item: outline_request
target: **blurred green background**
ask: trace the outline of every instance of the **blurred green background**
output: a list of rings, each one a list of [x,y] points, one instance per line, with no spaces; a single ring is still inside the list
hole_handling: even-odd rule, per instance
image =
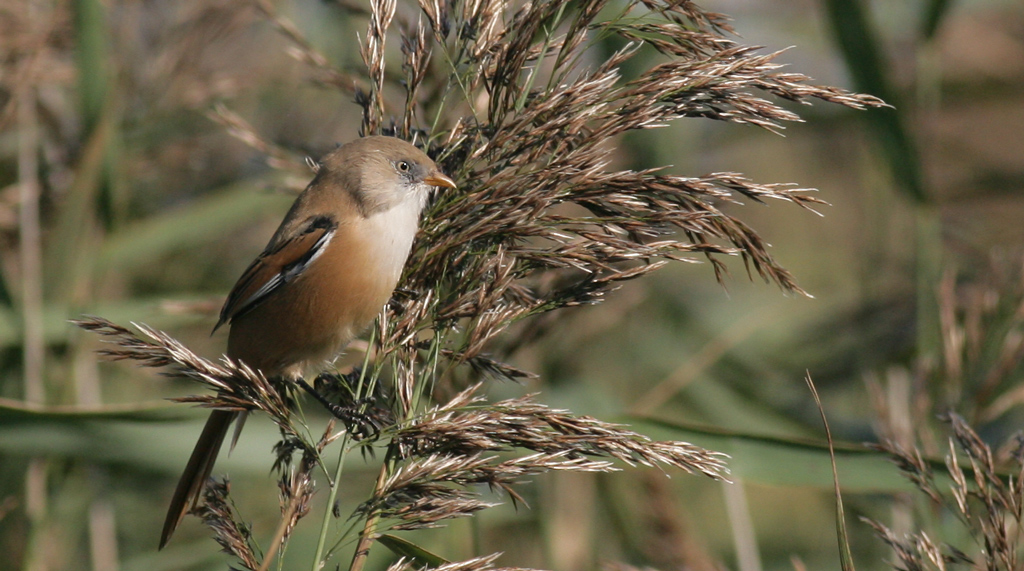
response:
[[[676,264],[645,280],[630,282],[599,306],[570,311],[552,325],[548,338],[517,353],[514,364],[541,374],[530,386],[498,385],[492,392],[501,398],[541,390],[543,401],[608,420],[624,420],[652,437],[687,440],[732,454],[736,485],[641,469],[608,475],[558,473],[523,487],[530,509],[504,507],[410,538],[451,560],[470,557],[473,536],[484,553],[506,551],[499,564],[577,571],[614,560],[666,569],[743,569],[839,568],[831,474],[817,410],[803,379],[814,377],[836,438],[849,444],[871,441],[953,404],[998,442],[1020,427],[1017,362],[981,351],[970,362],[974,377],[1009,362],[987,394],[965,379],[950,379],[953,329],[942,315],[941,284],[994,284],[986,320],[996,344],[1018,343],[1024,225],[1024,7],[1018,0],[707,0],[701,7],[730,15],[742,42],[789,50],[778,59],[819,82],[873,93],[896,105],[896,111],[857,112],[826,105],[796,108],[807,123],[788,125],[783,138],[755,128],[690,119],[624,140],[617,159],[628,168],[672,165],[671,173],[694,176],[717,171],[740,172],[759,182],[789,182],[820,189],[821,217],[784,203],[731,208],[773,246],[774,255],[815,298],[787,296],[730,263],[732,278],[719,287],[709,265]],[[193,517],[164,552],[155,550],[164,508],[205,415],[163,400],[196,387],[131,365],[97,362],[98,340],[66,323],[82,313],[162,328],[208,358],[223,351],[225,336],[208,334],[226,291],[270,235],[308,173],[280,171],[210,116],[221,103],[294,157],[319,154],[357,136],[359,110],[350,97],[311,81],[315,73],[289,56],[289,44],[252,2],[231,0],[185,2],[1,0],[0,5],[0,410],[0,569],[223,569],[227,562]],[[838,459],[855,560],[862,569],[888,569],[886,549],[855,516],[866,515],[907,528],[917,500],[882,456],[846,446]],[[234,452],[214,472],[230,474],[239,508],[260,537],[270,536],[277,508],[275,484],[269,473],[274,427],[254,419]],[[290,0],[274,4],[337,66],[358,67],[357,36],[366,25],[334,2]],[[375,465],[355,459],[342,500],[345,514],[370,490]],[[315,540],[318,505],[289,547],[289,558],[304,566]],[[966,541],[963,530],[943,528],[951,541]],[[383,566],[391,556],[378,547],[372,561]]]

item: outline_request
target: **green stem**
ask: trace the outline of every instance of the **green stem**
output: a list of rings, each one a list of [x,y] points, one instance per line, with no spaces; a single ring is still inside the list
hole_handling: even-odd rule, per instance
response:
[[[515,104],[515,110],[520,111],[523,109],[538,74],[543,61],[547,56],[551,41],[556,28],[561,22],[564,12],[566,3],[563,2],[559,7],[553,23],[550,28],[545,27],[545,39],[540,53],[529,75],[524,89],[519,98]]]
[[[942,237],[942,221],[937,206],[926,202],[914,203],[916,249],[916,285],[917,355],[922,358],[942,358],[942,338],[937,290],[942,277],[944,262],[944,247]],[[916,106],[913,116],[926,123],[935,120],[940,112],[942,88],[941,83],[942,76],[941,61],[937,47],[932,43],[922,43],[917,46],[917,60],[915,101]],[[924,150],[934,142],[925,136],[921,141],[921,146]],[[922,186],[928,181],[922,180]]]
[[[439,335],[435,329],[428,355],[428,361],[421,370],[429,372],[429,379],[421,378],[417,385],[417,390],[413,391],[411,406],[405,421],[413,417],[419,408],[425,394],[429,394],[432,390],[433,382],[436,378],[436,368],[439,361],[440,349]]]
[[[361,571],[366,561],[372,543],[375,538],[377,525],[380,518],[379,510],[374,509],[367,515],[366,522],[362,531],[354,553],[352,562],[348,571]],[[374,488],[374,498],[379,497],[380,491],[390,472],[391,464],[390,459],[385,459],[380,471],[377,481]]]
[[[333,480],[330,484],[329,494],[313,564],[313,571],[318,571],[323,568],[324,561],[322,561],[330,522],[333,512],[333,507],[336,500],[345,461],[350,450],[348,433],[342,439],[342,445]],[[369,386],[366,386],[367,373],[370,361],[370,355],[376,339],[376,327],[371,330],[371,335],[365,353],[355,391],[356,400],[361,399],[372,393],[376,379],[376,374],[370,376]]]
[[[348,440],[348,435],[346,434],[342,442],[342,446],[335,472],[333,485],[330,488],[328,500],[313,562],[313,571],[318,571],[323,568],[322,558],[326,541],[328,530],[333,512],[333,506],[336,500],[338,489],[340,485],[341,477],[346,458],[349,451]]]
[[[371,332],[371,336],[368,342],[363,361],[359,379],[356,391],[356,401],[371,396],[375,388],[378,377],[376,370],[370,377],[369,386],[364,389],[364,385],[370,361],[370,357],[376,339],[377,327],[374,327]]]
[[[478,120],[476,109],[472,104],[472,99],[468,89],[463,82],[463,77],[459,74],[458,65],[461,60],[461,53],[454,61],[448,50],[447,44],[441,44],[441,51],[446,63],[452,72],[449,78],[439,104],[432,123],[430,133],[430,137],[434,137],[437,132],[437,127],[443,114],[443,110],[450,92],[452,91],[451,86],[452,79],[454,79],[470,109]]]

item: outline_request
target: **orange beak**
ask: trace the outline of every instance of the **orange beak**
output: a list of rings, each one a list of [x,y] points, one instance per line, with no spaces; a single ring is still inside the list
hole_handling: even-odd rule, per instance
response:
[[[423,179],[424,182],[435,187],[457,188],[456,183],[449,177],[440,172],[436,172]]]

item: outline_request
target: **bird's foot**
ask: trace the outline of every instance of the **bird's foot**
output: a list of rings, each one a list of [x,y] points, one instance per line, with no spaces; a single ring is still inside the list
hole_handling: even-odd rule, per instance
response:
[[[369,437],[378,433],[383,425],[378,415],[366,413],[366,411],[374,410],[369,399],[359,399],[345,405],[340,405],[329,400],[319,391],[307,383],[304,379],[300,379],[297,384],[311,395],[320,403],[336,418],[343,422],[351,434],[358,439]]]

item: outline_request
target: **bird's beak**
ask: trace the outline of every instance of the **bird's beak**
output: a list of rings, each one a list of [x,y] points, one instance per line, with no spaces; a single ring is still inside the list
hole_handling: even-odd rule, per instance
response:
[[[435,187],[457,188],[456,183],[449,177],[440,172],[436,172],[423,179],[425,183]]]

